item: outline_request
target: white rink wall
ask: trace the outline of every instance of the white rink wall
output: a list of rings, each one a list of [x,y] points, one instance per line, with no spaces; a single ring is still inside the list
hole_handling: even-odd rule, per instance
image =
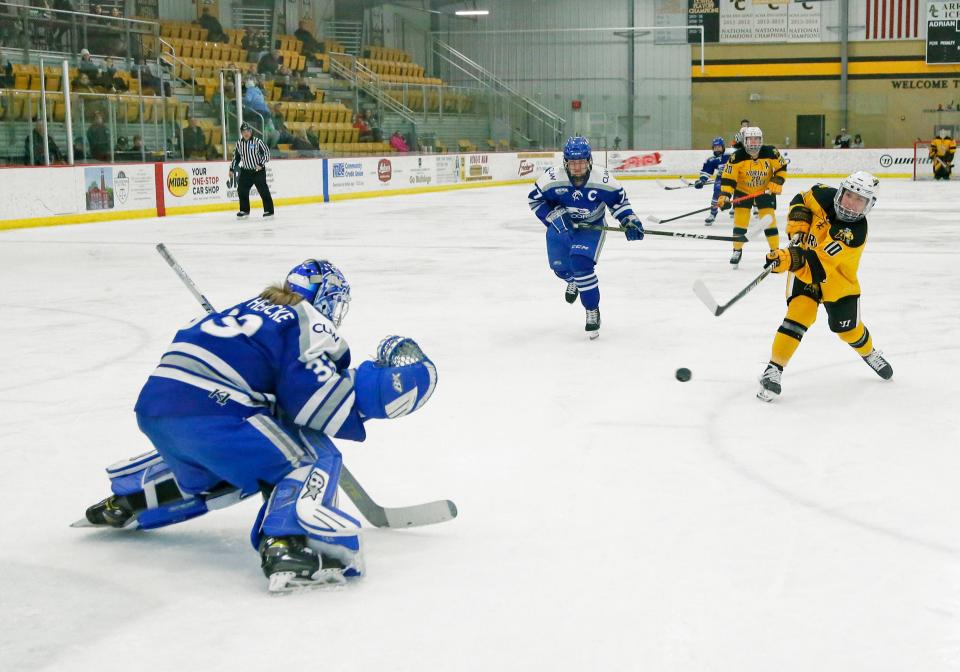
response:
[[[184,214],[233,209],[236,201],[236,186],[229,176],[227,161],[126,164],[15,168],[3,171],[7,197],[0,202],[0,229]],[[275,160],[268,165],[268,182],[276,204],[284,205],[532,182],[545,167],[560,160],[556,152],[521,152]],[[854,150],[787,149],[782,152],[789,160],[789,174],[794,177],[839,177],[857,170],[868,170],[882,177],[912,177],[914,156],[912,147]],[[710,152],[703,150],[641,150],[637,151],[596,151],[595,162],[607,165],[619,179],[645,179],[695,176]]]

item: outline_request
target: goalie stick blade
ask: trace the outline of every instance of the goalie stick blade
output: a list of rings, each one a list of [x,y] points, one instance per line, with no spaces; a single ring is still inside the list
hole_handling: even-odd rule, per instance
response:
[[[348,469],[343,465],[339,484],[366,520],[376,527],[402,528],[435,524],[445,522],[456,517],[458,512],[454,503],[449,500],[441,500],[404,507],[389,508],[378,505],[366,492]]]
[[[723,312],[723,308],[715,300],[702,280],[698,279],[694,282],[693,290],[696,295],[701,301],[715,316],[719,316]]]

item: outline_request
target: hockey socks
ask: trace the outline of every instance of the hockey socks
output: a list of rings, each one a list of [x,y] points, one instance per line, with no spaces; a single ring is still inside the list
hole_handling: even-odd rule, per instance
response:
[[[854,329],[845,332],[841,332],[836,335],[851,346],[861,357],[865,357],[873,351],[872,339],[867,328],[862,323],[857,325]]]

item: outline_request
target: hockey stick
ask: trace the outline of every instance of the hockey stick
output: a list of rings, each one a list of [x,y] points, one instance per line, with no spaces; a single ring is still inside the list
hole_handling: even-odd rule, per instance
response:
[[[341,487],[364,517],[373,525],[379,527],[409,527],[433,524],[447,521],[457,516],[457,508],[451,500],[442,500],[404,507],[387,508],[377,505],[369,496],[352,475],[344,463],[341,470]],[[209,315],[216,312],[208,300],[201,294],[192,280],[172,255],[163,243],[158,243],[156,249],[198,301]]]
[[[679,177],[680,181],[684,183],[685,187],[695,187],[696,181],[692,182],[688,181],[683,177]],[[711,179],[711,180],[704,182],[704,186],[714,185],[717,179]]]
[[[644,234],[674,237],[679,238],[690,238],[708,240],[714,240],[732,242],[747,242],[747,237],[743,235],[729,236],[715,235],[711,235],[699,233],[644,229]],[[605,226],[595,225],[597,226],[579,227],[580,229],[624,232],[629,230],[623,227]]]
[[[671,186],[663,184],[660,180],[657,180],[658,185],[667,190],[674,190],[690,188],[695,186],[695,182],[690,182],[686,181],[682,176],[680,179],[683,185],[679,186]],[[704,185],[710,185],[714,184],[714,181],[704,182]]]
[[[726,303],[720,306],[701,279],[694,280],[693,290],[696,295],[713,314],[718,317],[729,308],[753,290],[768,276],[773,272],[774,265],[770,264],[756,277]],[[791,241],[790,245],[794,245],[799,239],[799,233]]]
[[[744,297],[763,281],[773,271],[773,265],[766,268],[745,287],[726,303],[722,305],[719,305],[701,279],[695,280],[693,287],[694,292],[697,296],[712,313],[718,317],[730,307]]]
[[[654,224],[660,224],[665,223],[683,218],[711,210],[713,206],[707,206],[707,207],[699,209],[676,216],[665,219],[661,219],[658,217],[650,215],[646,220]],[[766,193],[765,190],[730,200],[729,203],[734,204],[757,197]]]

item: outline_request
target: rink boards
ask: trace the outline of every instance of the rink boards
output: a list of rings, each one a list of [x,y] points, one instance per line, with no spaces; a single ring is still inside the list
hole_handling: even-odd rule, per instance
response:
[[[236,182],[229,177],[229,164],[220,160],[147,164],[108,164],[4,169],[6,198],[0,203],[0,229],[67,224],[236,209]],[[460,154],[273,160],[267,166],[267,179],[274,200],[279,206],[296,204],[533,182],[546,167],[560,161],[559,152],[479,152]],[[838,150],[789,149],[781,151],[789,161],[789,175],[808,177],[842,177],[856,170],[868,170],[881,177],[912,177],[913,148]],[[612,151],[594,151],[595,163],[607,165],[619,180],[694,177],[710,152],[702,150],[660,150]],[[261,207],[259,199],[253,199],[253,208]]]

